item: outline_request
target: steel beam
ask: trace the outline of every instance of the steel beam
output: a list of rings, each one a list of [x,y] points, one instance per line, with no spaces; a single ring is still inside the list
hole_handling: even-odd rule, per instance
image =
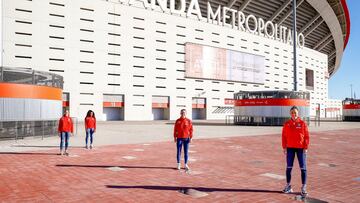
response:
[[[269,19],[269,21],[273,21],[286,7],[290,4],[291,0],[287,0],[280,8],[279,7],[275,13],[273,13],[273,14]]]
[[[318,14],[312,18],[308,23],[299,30],[299,33],[302,33],[304,31],[312,24],[320,17],[320,14]]]

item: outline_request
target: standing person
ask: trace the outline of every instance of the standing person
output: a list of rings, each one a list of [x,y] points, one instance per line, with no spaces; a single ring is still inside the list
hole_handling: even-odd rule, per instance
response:
[[[293,166],[294,159],[296,154],[299,164],[301,171],[301,178],[302,184],[301,193],[302,197],[307,195],[306,186],[307,176],[306,163],[306,159],[307,151],[309,144],[309,135],[308,128],[305,122],[299,118],[298,114],[299,114],[298,108],[294,105],[290,110],[291,119],[286,122],[283,127],[282,136],[282,142],[283,152],[286,157],[287,166],[286,171],[286,180],[287,182],[285,187],[283,190],[284,193],[289,193],[293,191],[290,184],[291,180],[291,173]]]
[[[68,149],[69,138],[71,133],[73,133],[73,124],[72,120],[69,116],[69,112],[70,111],[66,110],[64,115],[60,118],[59,123],[58,130],[60,138],[60,155],[68,155],[67,149]],[[65,143],[65,151],[63,151],[64,141]]]
[[[190,119],[186,118],[186,111],[187,110],[183,109],[180,112],[180,118],[176,120],[174,128],[174,141],[177,145],[177,169],[180,170],[181,166],[180,162],[181,158],[181,154],[182,146],[184,146],[184,156],[185,170],[189,170],[190,169],[187,163],[188,161],[188,155],[189,143],[191,142],[193,134],[193,128],[192,123]]]
[[[93,135],[96,131],[96,120],[95,113],[91,110],[89,110],[85,118],[85,127],[86,135],[85,142],[86,144],[85,148],[88,149],[90,147],[91,150],[93,147]],[[90,136],[90,146],[88,146],[88,139]]]

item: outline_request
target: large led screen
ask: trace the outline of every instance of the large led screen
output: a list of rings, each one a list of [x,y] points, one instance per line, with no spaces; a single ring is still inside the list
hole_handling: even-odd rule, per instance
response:
[[[263,56],[257,55],[236,51],[213,47],[190,43],[186,43],[185,49],[186,53],[185,60],[186,60],[185,67],[186,72],[184,76],[192,78],[198,78],[219,80],[223,80],[264,84],[264,69],[265,57]]]

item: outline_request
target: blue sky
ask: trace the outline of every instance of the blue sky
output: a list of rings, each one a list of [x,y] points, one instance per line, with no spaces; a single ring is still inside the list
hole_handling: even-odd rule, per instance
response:
[[[356,98],[360,98],[360,11],[360,0],[347,0],[347,4],[349,9],[351,26],[350,29],[350,38],[344,53],[340,67],[336,73],[330,78],[329,83],[329,99],[343,99],[346,97],[350,97],[351,93],[351,89],[350,85],[352,84],[352,89],[356,94]]]

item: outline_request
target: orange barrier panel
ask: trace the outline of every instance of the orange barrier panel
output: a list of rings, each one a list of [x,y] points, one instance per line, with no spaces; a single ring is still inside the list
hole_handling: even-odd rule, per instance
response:
[[[58,100],[62,101],[62,89],[53,87],[42,86],[32,85],[23,84],[9,83],[0,83],[0,98],[20,98],[37,99]]]

